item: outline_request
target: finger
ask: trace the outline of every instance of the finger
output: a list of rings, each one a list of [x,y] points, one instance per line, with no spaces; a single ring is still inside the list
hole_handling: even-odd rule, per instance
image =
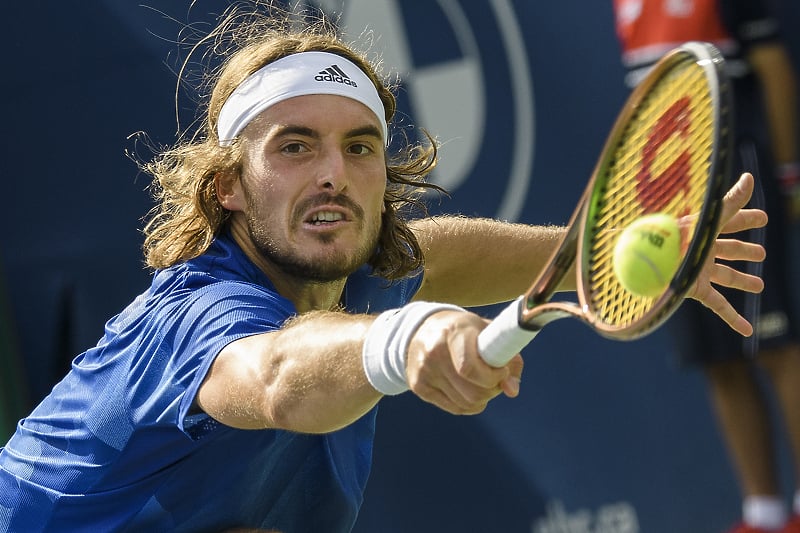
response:
[[[448,344],[452,365],[458,377],[463,380],[480,388],[489,389],[494,389],[504,380],[508,377],[509,373],[507,366],[499,367],[493,367],[489,365],[480,357],[478,349],[477,330],[467,330],[448,337]],[[485,325],[486,321],[482,319],[481,326]]]
[[[416,388],[415,393],[422,398],[454,414],[469,415],[479,414],[484,411],[490,400],[499,395],[503,391],[499,386],[490,391],[469,385],[465,386],[463,382],[446,380],[430,385],[425,384]]]
[[[752,293],[760,293],[764,287],[764,281],[758,276],[745,273],[737,270],[727,265],[719,264],[714,264],[711,269],[709,276],[711,283],[730,288]]]
[[[503,391],[500,384],[510,375],[506,368],[497,369],[488,366],[474,353],[477,363],[473,366],[485,366],[484,373],[475,372],[470,365],[460,361],[451,343],[430,348],[425,356],[420,355],[422,364],[415,364],[413,371],[408,374],[409,386],[419,397],[448,411],[459,414],[476,414],[484,410],[488,402]],[[466,379],[462,372],[472,375],[472,379]],[[486,375],[494,376],[486,379]]]
[[[507,365],[509,372],[509,376],[501,382],[501,387],[505,395],[511,398],[517,397],[520,391],[521,377],[523,366],[523,358],[518,353]]]
[[[465,414],[476,414],[483,411],[490,400],[498,396],[503,390],[502,385],[507,379],[509,375],[505,375],[499,380],[489,387],[479,386],[465,380],[456,372],[443,374],[444,380],[437,382],[437,386],[442,393]]]
[[[423,400],[434,405],[443,410],[451,414],[458,415],[463,415],[478,414],[483,409],[475,411],[466,410],[460,405],[452,400],[449,395],[442,390],[422,385],[415,390],[416,395]]]
[[[457,405],[466,412],[471,414],[483,411],[489,401],[504,391],[503,384],[509,382],[511,375],[507,368],[495,368],[488,365],[478,357],[467,365],[454,361],[453,365],[440,375],[445,379],[439,383],[441,390]]]
[[[762,262],[766,257],[766,251],[763,246],[759,244],[731,239],[718,239],[715,244],[714,253],[715,258],[734,261],[739,261]]]
[[[474,394],[466,387],[449,360],[450,356],[443,349],[438,353],[430,353],[425,359],[427,363],[418,367],[407,376],[410,389],[419,397],[425,401],[431,403],[444,410],[453,414],[474,414],[483,410],[487,401],[486,397]],[[500,393],[499,386],[495,395]],[[473,385],[467,383],[470,387],[477,388]],[[456,385],[461,381],[461,386]]]
[[[764,227],[768,222],[768,216],[766,212],[760,209],[741,209],[722,225],[720,233],[726,234]]]
[[[722,223],[723,228],[741,209],[745,207],[750,200],[754,189],[754,179],[750,173],[744,173],[728,191],[725,195],[723,201],[723,207],[721,219]]]
[[[752,336],[753,328],[749,321],[739,314],[733,306],[717,291],[709,285],[706,293],[701,301],[708,308],[720,317],[733,330],[746,337]]]

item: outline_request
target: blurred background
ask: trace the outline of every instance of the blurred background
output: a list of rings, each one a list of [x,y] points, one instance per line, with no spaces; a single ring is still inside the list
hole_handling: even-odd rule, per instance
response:
[[[702,375],[676,367],[672,335],[663,330],[636,342],[618,343],[602,339],[576,321],[561,321],[547,328],[525,352],[526,370],[519,399],[498,399],[479,417],[451,417],[407,394],[384,400],[379,418],[374,467],[356,532],[418,532],[477,531],[552,533],[719,532],[739,518],[740,506],[736,483],[709,409]],[[5,97],[2,101],[4,178],[8,185],[0,222],[6,229],[0,243],[0,442],[5,442],[15,424],[64,374],[72,358],[100,338],[104,323],[150,283],[141,255],[141,220],[151,207],[147,178],[127,154],[149,155],[130,135],[143,130],[156,145],[173,143],[176,132],[176,73],[184,54],[175,41],[186,23],[202,31],[228,3],[216,0],[135,2],[120,0],[57,2],[30,0],[5,4]],[[401,78],[401,126],[425,126],[443,142],[442,163],[433,178],[453,194],[431,209],[534,223],[566,224],[593,167],[606,135],[626,95],[610,1],[446,0],[322,0],[305,4],[341,16],[342,30],[355,40],[369,26],[386,65]],[[778,6],[795,61],[800,57],[800,4],[785,0]],[[177,107],[184,128],[194,105],[190,94],[179,92]],[[788,491],[794,483],[787,464],[784,482]],[[797,232],[791,244],[797,256]]]

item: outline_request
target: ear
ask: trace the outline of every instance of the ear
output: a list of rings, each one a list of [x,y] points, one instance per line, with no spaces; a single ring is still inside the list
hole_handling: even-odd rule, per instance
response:
[[[214,181],[217,198],[221,205],[226,209],[230,211],[244,211],[245,205],[244,195],[238,173],[231,171],[226,172],[219,172],[214,175]]]

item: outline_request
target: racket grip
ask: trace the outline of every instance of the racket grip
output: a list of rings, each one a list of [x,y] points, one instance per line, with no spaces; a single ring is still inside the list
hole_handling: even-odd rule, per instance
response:
[[[539,330],[534,331],[521,328],[519,324],[519,308],[524,297],[520,297],[507,306],[478,336],[478,351],[485,362],[494,367],[503,367],[535,337]]]

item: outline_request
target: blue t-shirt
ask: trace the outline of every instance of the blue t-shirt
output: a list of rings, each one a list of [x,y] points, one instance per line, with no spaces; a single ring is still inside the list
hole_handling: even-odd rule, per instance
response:
[[[105,334],[96,346],[76,358],[69,373],[18,428],[0,455],[0,531],[218,531],[235,527],[264,527],[289,533],[349,531],[355,521],[370,468],[376,408],[346,428],[319,436],[276,430],[241,430],[224,426],[203,413],[191,412],[194,397],[217,353],[235,339],[279,328],[295,311],[292,303],[278,294],[271,283],[229,237],[219,237],[203,256],[155,274],[151,287],[106,324]],[[406,304],[419,287],[420,276],[394,283],[370,276],[366,266],[349,278],[343,302],[349,312],[375,312]]]

